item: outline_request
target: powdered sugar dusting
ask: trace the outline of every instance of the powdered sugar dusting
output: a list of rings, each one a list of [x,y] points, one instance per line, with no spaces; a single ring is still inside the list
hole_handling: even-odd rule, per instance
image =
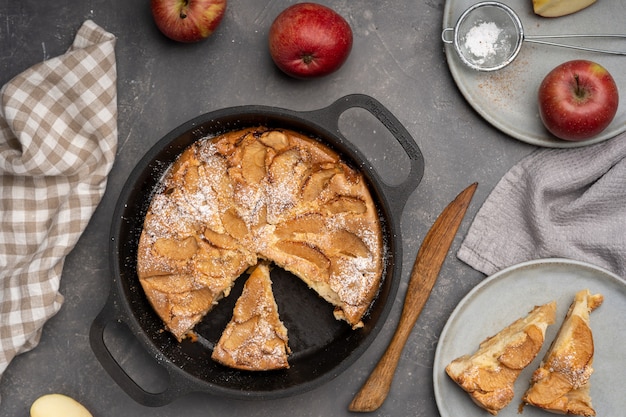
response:
[[[140,244],[140,253],[144,253],[160,239],[174,239],[197,238],[199,246],[216,248],[205,250],[202,259],[195,255],[187,261],[187,268],[193,269],[200,265],[220,269],[211,271],[211,276],[220,277],[242,269],[219,265],[232,257],[228,253],[237,253],[242,262],[255,262],[258,256],[278,253],[275,244],[281,240],[305,244],[301,250],[295,244],[292,252],[281,253],[279,258],[290,259],[290,271],[298,275],[300,270],[318,270],[327,277],[327,285],[336,295],[345,308],[357,311],[346,315],[357,321],[365,312],[381,280],[383,245],[378,215],[362,177],[343,164],[332,151],[322,155],[323,169],[328,169],[333,160],[337,171],[311,200],[304,200],[301,194],[304,184],[309,176],[319,168],[312,159],[321,154],[319,144],[315,143],[315,153],[307,151],[307,139],[290,131],[290,144],[286,149],[276,150],[267,148],[266,165],[267,174],[255,184],[245,180],[254,176],[246,172],[243,148],[261,135],[234,132],[214,139],[208,138],[198,141],[188,149],[165,175],[161,192],[154,196],[147,215]],[[305,223],[299,224],[299,219],[311,215],[319,216],[323,221],[318,230],[306,230]],[[293,228],[289,237],[276,237],[277,227],[286,224]],[[149,256],[140,257],[140,262],[149,263],[154,261]],[[342,242],[340,232],[348,233],[349,242]],[[212,249],[219,258],[206,258]],[[330,266],[328,272],[321,271],[326,261]],[[340,205],[342,196],[346,198],[344,205]]]
[[[486,21],[482,21],[471,27],[464,37],[462,46],[467,53],[464,53],[466,59],[475,65],[482,67],[490,67],[501,64],[509,58],[512,48],[510,36],[494,22]]]

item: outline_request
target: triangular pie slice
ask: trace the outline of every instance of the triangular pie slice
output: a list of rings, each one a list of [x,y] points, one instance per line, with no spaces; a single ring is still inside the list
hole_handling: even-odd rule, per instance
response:
[[[231,320],[222,334],[212,354],[212,359],[226,366],[242,370],[257,371],[263,371],[289,368],[288,359],[289,352],[287,330],[279,318],[277,305],[274,299],[269,271],[269,266],[265,261],[256,266],[245,283],[243,291],[236,303]]]
[[[555,301],[543,305],[534,307],[527,316],[518,319],[494,335],[481,342],[477,351],[471,355],[464,355],[452,361],[446,368],[447,374],[462,388],[469,393],[470,397],[478,406],[495,415],[512,401],[514,394],[514,384],[522,370],[532,362],[539,352],[543,344],[547,327],[555,321],[556,303]]]
[[[600,294],[593,295],[587,290],[582,290],[577,293],[560,328],[558,333],[542,361],[541,365],[533,374],[529,388],[523,398],[523,403],[532,405],[553,413],[589,416],[596,416],[595,411],[592,406],[589,390],[589,379],[593,371],[594,344],[592,332],[589,323],[589,313],[602,304],[604,297]]]

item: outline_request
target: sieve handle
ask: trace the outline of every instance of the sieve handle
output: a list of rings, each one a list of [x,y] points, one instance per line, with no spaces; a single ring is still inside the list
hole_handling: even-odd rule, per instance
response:
[[[448,39],[446,35],[451,32],[454,36],[454,33],[455,29],[451,27],[447,27],[449,28],[444,28],[441,34],[441,38],[444,43],[449,44],[453,44],[453,39]]]
[[[533,43],[551,46],[562,47],[571,49],[615,55],[626,55],[626,51],[612,50],[568,44],[564,43],[548,41],[544,39],[563,39],[568,38],[572,39],[579,38],[603,38],[626,39],[626,35],[620,34],[557,34],[555,35],[525,35],[523,40]]]

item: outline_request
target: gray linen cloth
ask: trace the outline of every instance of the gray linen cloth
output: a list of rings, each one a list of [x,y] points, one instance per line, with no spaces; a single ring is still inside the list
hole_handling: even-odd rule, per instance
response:
[[[520,161],[507,172],[492,191],[476,215],[457,254],[458,258],[481,272],[490,275],[500,270],[524,261],[553,257],[564,258],[587,262],[605,268],[622,277],[626,277],[626,134],[621,134],[610,140],[593,145],[570,149],[538,149]]]
[[[117,112],[116,63],[114,51],[115,37],[88,19],[80,28],[70,49],[64,54],[37,64],[18,75],[1,88],[0,96],[0,377],[16,354],[30,350],[38,344],[44,323],[61,308],[63,297],[58,291],[65,257],[75,245],[104,194],[108,174],[113,164],[117,145]]]

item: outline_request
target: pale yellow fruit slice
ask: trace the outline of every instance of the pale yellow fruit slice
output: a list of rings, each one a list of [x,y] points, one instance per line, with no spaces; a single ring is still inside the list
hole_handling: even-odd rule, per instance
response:
[[[597,0],[533,0],[533,9],[536,14],[545,17],[559,17],[577,12],[593,4]]]
[[[30,417],[93,417],[91,413],[81,404],[75,400],[67,396],[60,394],[49,394],[38,398],[32,405],[30,411]]]

